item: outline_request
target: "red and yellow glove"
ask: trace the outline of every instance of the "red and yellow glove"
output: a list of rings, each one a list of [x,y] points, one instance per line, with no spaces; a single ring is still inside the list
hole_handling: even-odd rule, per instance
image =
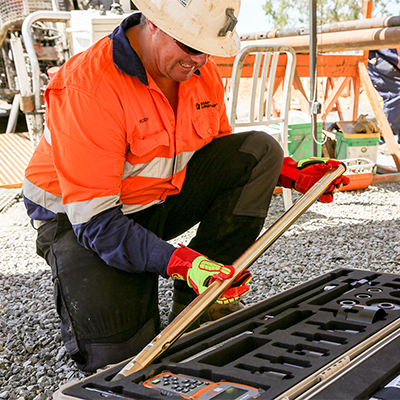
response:
[[[289,157],[285,157],[282,168],[280,178],[281,185],[286,188],[292,188],[301,193],[305,193],[331,169],[336,167],[342,163],[334,159],[313,157],[309,159],[303,160],[298,162]],[[324,203],[328,203],[332,202],[334,193],[341,187],[349,184],[350,180],[347,176],[341,175],[340,177],[336,178],[325,192],[320,196],[319,201]]]
[[[235,271],[233,267],[217,263],[211,260],[199,253],[185,246],[181,245],[182,246],[174,251],[167,266],[167,274],[175,279],[186,280],[189,286],[198,294],[203,293],[215,280],[224,280],[232,278]],[[248,292],[249,288],[246,284],[251,280],[251,275],[249,271],[244,271],[226,291],[218,298],[217,302],[223,304],[229,303],[235,301]]]
[[[248,284],[252,278],[252,275],[250,271],[246,269],[240,274],[226,291],[217,299],[217,303],[222,304],[226,304],[231,303],[237,301],[248,292],[250,288]]]

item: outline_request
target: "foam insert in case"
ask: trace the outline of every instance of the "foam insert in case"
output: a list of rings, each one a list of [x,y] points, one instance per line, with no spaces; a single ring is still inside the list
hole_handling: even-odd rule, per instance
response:
[[[395,347],[389,352],[385,368],[375,374],[376,366],[368,365],[368,389],[364,381],[364,375],[349,367],[372,347],[377,346],[400,328],[400,276],[362,270],[338,269],[267,299],[181,337],[149,366],[116,382],[110,381],[129,360],[109,368],[81,381],[65,385],[53,395],[55,400],[98,399],[181,399],[186,398],[184,393],[178,394],[164,391],[158,387],[149,387],[142,383],[162,373],[190,376],[192,380],[206,380],[212,383],[227,382],[254,388],[258,391],[258,400],[303,398],[305,394],[326,383],[324,398],[314,392],[315,399],[364,398],[359,396],[369,396],[382,387],[395,372],[400,370],[399,352]],[[344,375],[352,377],[347,384],[349,390],[346,397],[337,397],[338,393],[333,378],[348,370]],[[367,364],[377,364],[379,359],[371,355]],[[230,399],[241,399],[246,397],[219,397]]]

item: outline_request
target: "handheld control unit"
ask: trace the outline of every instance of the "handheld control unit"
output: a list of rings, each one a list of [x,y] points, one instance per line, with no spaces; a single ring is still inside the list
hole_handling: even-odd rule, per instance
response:
[[[244,400],[257,398],[261,393],[258,389],[245,385],[228,382],[214,382],[202,379],[184,375],[171,373],[166,371],[143,382],[143,385],[147,387],[157,389],[166,394],[177,394],[186,399],[197,400]]]

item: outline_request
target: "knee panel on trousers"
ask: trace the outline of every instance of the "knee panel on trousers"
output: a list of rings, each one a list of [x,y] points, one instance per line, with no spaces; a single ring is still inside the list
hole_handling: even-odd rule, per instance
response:
[[[249,180],[242,190],[234,210],[235,215],[266,218],[273,191],[278,181],[283,161],[283,150],[277,141],[270,135],[264,132],[258,131],[254,131],[246,140],[241,147],[239,151],[252,155],[258,161],[253,169]]]

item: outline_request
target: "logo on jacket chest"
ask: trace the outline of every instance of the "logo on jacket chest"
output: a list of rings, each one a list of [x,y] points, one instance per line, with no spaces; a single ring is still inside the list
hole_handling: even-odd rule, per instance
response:
[[[205,101],[203,102],[197,102],[196,105],[196,109],[198,110],[206,108],[213,108],[217,106],[219,104],[217,103],[212,104],[210,101]]]

